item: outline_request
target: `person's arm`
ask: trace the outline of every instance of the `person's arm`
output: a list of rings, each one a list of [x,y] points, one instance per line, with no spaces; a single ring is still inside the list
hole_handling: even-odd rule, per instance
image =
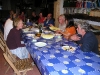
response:
[[[63,36],[67,39],[71,38],[69,37],[75,34],[76,32],[75,28],[73,27],[68,27],[70,28],[66,28],[64,32],[60,31],[61,34],[63,34]]]
[[[48,26],[47,25],[46,21],[47,23],[47,20],[45,20],[44,23],[44,27]]]
[[[54,26],[54,21],[53,18],[49,24]]]
[[[81,40],[81,37],[77,36],[77,34],[75,34],[71,36],[70,35],[69,40],[77,41]]]
[[[46,21],[47,17],[46,18],[45,16],[43,21]]]

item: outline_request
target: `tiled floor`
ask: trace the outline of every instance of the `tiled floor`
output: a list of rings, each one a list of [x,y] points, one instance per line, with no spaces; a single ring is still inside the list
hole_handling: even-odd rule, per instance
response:
[[[8,64],[4,65],[5,61],[5,60],[2,54],[3,53],[1,49],[0,50],[0,75],[4,75],[4,74],[7,75],[14,75],[14,73],[11,67],[6,74],[5,73],[6,70],[8,66]],[[33,66],[33,70],[32,70],[28,72],[27,71],[27,75],[41,75],[37,67],[35,66]]]

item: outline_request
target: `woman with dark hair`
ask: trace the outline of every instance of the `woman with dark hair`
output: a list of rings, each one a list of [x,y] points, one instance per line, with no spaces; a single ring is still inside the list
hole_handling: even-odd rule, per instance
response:
[[[38,24],[44,23],[45,19],[45,18],[42,12],[40,12],[39,15]]]
[[[10,18],[7,19],[4,25],[4,39],[6,42],[7,38],[7,37],[10,31],[13,27],[13,21],[15,17],[16,19],[16,13],[13,14],[12,15],[11,13]]]
[[[65,15],[66,24],[66,28],[65,28],[64,32],[60,31],[59,32],[64,35],[65,38],[68,39],[70,39],[68,38],[76,33],[76,29],[75,28],[73,19],[71,15]]]
[[[25,22],[25,15],[24,11],[22,11],[19,16],[20,19],[23,19],[21,20]]]

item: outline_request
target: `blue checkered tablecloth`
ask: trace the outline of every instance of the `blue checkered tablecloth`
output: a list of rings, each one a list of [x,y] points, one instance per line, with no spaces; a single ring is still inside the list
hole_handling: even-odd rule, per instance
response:
[[[37,41],[45,42],[48,44],[45,47],[39,48],[36,46],[34,44],[31,39],[25,39],[24,41],[27,43],[26,46],[29,52],[34,60],[40,71],[42,75],[100,75],[100,56],[92,52],[82,52],[80,49],[74,42],[65,40],[59,41],[61,42],[56,42],[55,39],[47,40],[46,40],[42,38]],[[67,44],[67,45],[76,47],[76,48],[75,52],[71,52],[63,50],[61,44],[62,41],[63,44]],[[28,41],[25,41],[26,40]]]

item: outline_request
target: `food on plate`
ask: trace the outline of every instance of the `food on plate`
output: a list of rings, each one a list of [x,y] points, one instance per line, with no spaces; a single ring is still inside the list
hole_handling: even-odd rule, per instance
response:
[[[67,50],[71,52],[75,51],[77,49],[75,47],[69,46],[63,46],[62,48],[63,50]]]
[[[54,31],[61,30],[59,28],[52,26],[49,27],[49,28]]]
[[[51,39],[55,36],[52,34],[42,34],[41,36],[46,39]]]
[[[71,48],[68,46],[63,46],[62,49],[65,50],[69,50]]]

